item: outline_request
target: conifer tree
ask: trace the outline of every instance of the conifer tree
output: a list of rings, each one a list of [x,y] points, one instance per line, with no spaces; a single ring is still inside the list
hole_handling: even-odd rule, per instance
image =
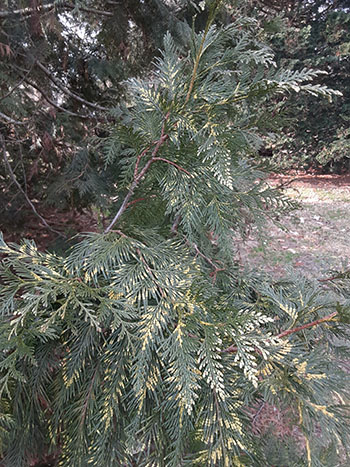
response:
[[[193,466],[336,465],[348,440],[346,399],[349,387],[342,342],[347,332],[349,297],[346,274],[339,274],[322,283],[305,279],[277,281],[256,272],[242,272],[234,260],[233,235],[244,232],[248,221],[262,224],[266,217],[294,206],[285,196],[267,185],[263,171],[249,162],[249,155],[260,147],[262,135],[274,126],[274,95],[302,92],[331,97],[336,92],[311,83],[318,71],[276,69],[271,50],[255,38],[255,21],[242,18],[226,27],[216,28],[212,22],[220,1],[214,1],[204,32],[189,32],[188,47],[179,50],[170,34],[165,35],[163,50],[148,78],[128,81],[125,102],[114,108],[108,137],[91,144],[91,150],[104,155],[105,171],[113,182],[114,197],[109,201],[110,219],[102,233],[87,233],[65,257],[39,251],[33,242],[24,240],[21,245],[1,243],[1,272],[0,385],[1,401],[0,446],[3,465],[11,467],[29,466],[46,457],[61,466]],[[293,451],[275,449],[278,441],[256,435],[251,415],[266,403],[293,416],[300,432]]]
[[[320,84],[336,88],[342,92],[342,96],[330,102],[325,99],[320,101],[304,94],[288,102],[285,109],[290,121],[284,128],[276,140],[271,141],[265,154],[276,163],[277,171],[292,167],[315,168],[331,171],[347,171],[349,167],[349,131],[348,127],[350,102],[349,82],[350,78],[350,2],[346,0],[287,0],[283,2],[270,0],[254,0],[247,2],[236,1],[234,9],[241,5],[247,15],[257,18],[262,26],[262,32],[276,54],[276,63],[284,66],[301,68],[310,66],[328,72],[318,78]]]

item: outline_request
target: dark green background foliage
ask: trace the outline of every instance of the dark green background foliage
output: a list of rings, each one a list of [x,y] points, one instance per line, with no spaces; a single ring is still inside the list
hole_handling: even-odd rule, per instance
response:
[[[70,3],[57,1],[54,5],[31,3],[30,10],[10,13],[19,5],[10,5],[2,13],[2,67],[4,104],[1,120],[1,152],[11,179],[3,177],[2,195],[14,210],[20,196],[102,210],[107,222],[102,232],[84,234],[65,255],[40,252],[32,241],[9,245],[1,237],[0,324],[0,454],[5,467],[30,466],[49,461],[55,465],[72,466],[243,466],[280,465],[333,466],[349,462],[343,447],[349,445],[348,410],[348,357],[349,276],[340,272],[324,284],[299,277],[277,281],[256,272],[242,271],[234,260],[233,235],[243,235],[250,224],[263,225],[265,219],[295,207],[291,201],[266,183],[266,174],[254,158],[280,122],[287,98],[291,96],[293,111],[298,93],[320,101],[340,95],[318,81],[324,74],[303,67],[276,66],[273,50],[263,41],[267,29],[261,29],[260,20],[242,14],[254,4],[242,4],[236,15],[222,2],[167,2],[131,2],[120,4],[112,1]],[[288,419],[296,434],[281,442],[275,432],[254,425],[262,408],[268,404]],[[67,28],[70,21],[80,25],[79,31]],[[86,27],[86,37],[78,37]]]
[[[252,2],[245,11],[258,18],[266,38],[276,53],[276,61],[278,65],[293,68],[313,67],[328,72],[318,82],[341,91],[344,96],[335,99],[331,102],[324,101],[321,103],[308,96],[296,96],[286,106],[286,117],[290,118],[283,131],[282,135],[268,145],[268,150],[261,154],[271,160],[271,154],[277,170],[290,167],[311,168],[323,167],[323,170],[339,172],[349,169],[350,148],[349,141],[350,93],[349,89],[350,73],[350,4],[349,0],[329,1],[318,0],[277,2],[263,1]]]
[[[96,196],[106,191],[108,176],[103,169],[103,164],[90,145],[88,137],[104,138],[105,133],[104,126],[107,121],[114,121],[108,110],[123,98],[123,81],[132,76],[146,75],[152,69],[152,62],[162,44],[164,34],[169,30],[180,44],[185,40],[192,25],[192,16],[199,8],[186,1],[168,2],[152,0],[145,3],[138,0],[116,1],[77,1],[73,2],[32,0],[28,1],[5,1],[0,12],[0,74],[1,130],[11,157],[16,177],[31,198],[51,203],[61,208],[72,207],[86,207],[97,201]],[[1,199],[6,208],[6,214],[11,222],[23,205],[23,198],[13,183],[8,183],[8,172],[1,167]],[[196,20],[196,29],[204,27],[207,15],[202,12]]]
[[[105,123],[116,118],[107,111],[124,97],[123,81],[134,76],[145,76],[151,72],[153,59],[157,56],[165,33],[169,30],[180,47],[186,43],[190,29],[194,27],[197,32],[204,28],[209,8],[199,1],[129,0],[118,2],[109,0],[68,2],[43,0],[20,1],[6,0],[0,12],[0,103],[0,127],[16,178],[30,198],[66,209],[90,207],[91,203],[103,205],[100,194],[107,194],[111,182],[100,158],[89,138],[94,135],[102,140],[106,135]],[[318,102],[312,96],[294,95],[292,100],[281,96],[275,101],[274,120],[284,127],[273,139],[267,139],[259,154],[266,161],[275,163],[282,169],[290,165],[307,167],[321,165],[331,170],[341,170],[347,167],[349,154],[349,55],[349,4],[348,0],[338,1],[254,1],[229,2],[216,16],[216,24],[228,25],[241,15],[257,19],[256,37],[272,46],[277,65],[296,70],[313,67],[329,73],[318,77],[317,82],[342,92],[344,96]],[[3,164],[1,170],[1,202],[5,208],[4,220],[21,222],[25,200]]]

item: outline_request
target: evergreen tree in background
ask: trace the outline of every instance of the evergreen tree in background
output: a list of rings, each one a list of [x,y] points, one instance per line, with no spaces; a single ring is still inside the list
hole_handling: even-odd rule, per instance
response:
[[[0,10],[0,130],[9,158],[1,167],[1,203],[5,206],[8,219],[13,224],[15,215],[22,221],[26,198],[39,201],[39,211],[45,201],[62,208],[87,207],[96,202],[96,194],[108,190],[108,175],[103,170],[103,163],[88,150],[87,137],[95,134],[100,138],[105,134],[101,129],[107,120],[112,119],[108,112],[112,105],[123,99],[123,81],[131,76],[146,74],[167,30],[171,30],[179,39],[182,35],[182,28],[186,26],[185,16],[191,17],[194,10],[183,1],[171,3],[154,0],[146,3],[135,0],[122,2],[104,1],[69,2],[32,0],[2,2]]]
[[[0,10],[0,121],[1,145],[5,145],[8,156],[0,166],[0,200],[5,209],[3,221],[20,228],[27,212],[36,209],[39,214],[45,212],[48,203],[62,210],[102,208],[101,194],[108,196],[113,183],[100,158],[93,150],[89,138],[94,135],[102,140],[106,135],[105,123],[114,119],[108,111],[124,98],[124,81],[131,77],[147,76],[152,70],[151,62],[158,56],[164,34],[169,30],[179,48],[186,45],[189,30],[202,31],[205,27],[210,5],[198,0],[126,0],[122,2],[110,0],[90,1],[33,0],[27,1],[7,0],[2,2]],[[349,149],[348,120],[350,116],[347,83],[349,79],[349,0],[330,1],[324,0],[282,2],[269,0],[228,0],[215,18],[217,26],[230,24],[242,15],[257,18],[256,36],[263,42],[267,42],[274,48],[276,65],[295,70],[313,67],[329,73],[317,77],[317,83],[337,89],[344,95],[330,103],[324,100],[320,103],[311,96],[299,95],[291,100],[280,96],[275,99],[275,119],[287,116],[282,133],[273,140],[267,139],[259,155],[270,156],[282,168],[292,165],[308,167],[321,164],[333,170],[347,167]]]
[[[130,79],[121,90],[123,98],[107,112],[101,109],[104,137],[94,137],[87,148],[94,158],[100,158],[107,189],[99,201],[110,215],[103,232],[86,234],[65,257],[38,251],[34,243],[26,240],[19,246],[1,241],[1,264],[0,391],[1,395],[0,446],[3,465],[11,467],[37,465],[41,460],[63,466],[244,466],[281,465],[331,466],[349,462],[345,448],[349,440],[346,400],[349,396],[346,337],[349,317],[349,277],[342,273],[323,283],[304,279],[275,281],[256,272],[249,274],[239,269],[234,259],[233,238],[251,222],[261,225],[267,217],[294,207],[289,200],[266,184],[264,172],[247,159],[262,146],[262,135],[275,128],[276,97],[300,91],[330,98],[338,93],[312,82],[320,73],[309,70],[293,71],[275,67],[273,52],[258,39],[256,20],[241,17],[222,28],[213,24],[221,2],[211,2],[207,23],[200,33],[188,28],[181,47],[169,33],[165,36],[163,50],[142,79]],[[265,405],[271,405],[294,426],[293,435],[283,439],[256,430],[256,421]],[[5,160],[11,162],[4,137],[1,145]]]
[[[312,67],[328,72],[318,78],[318,83],[335,88],[342,92],[342,96],[328,103],[326,99],[321,103],[309,96],[301,95],[285,104],[284,108],[287,118],[282,134],[272,141],[261,154],[271,160],[271,154],[277,171],[286,168],[296,167],[305,169],[323,167],[325,171],[340,172],[349,170],[350,146],[349,120],[350,116],[350,93],[349,89],[350,75],[350,0],[293,0],[284,2],[264,0],[243,3],[243,11],[259,20],[265,38],[276,53],[276,63],[280,66],[296,69]],[[280,108],[284,105],[279,101]],[[237,6],[243,2],[237,2]]]

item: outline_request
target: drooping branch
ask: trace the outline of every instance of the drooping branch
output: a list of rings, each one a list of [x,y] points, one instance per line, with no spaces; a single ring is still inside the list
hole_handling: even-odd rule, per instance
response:
[[[71,116],[83,119],[90,119],[91,117],[92,116],[86,115],[82,115],[71,111],[62,107],[56,103],[50,98],[47,95],[41,88],[34,83],[28,80],[29,79],[24,79],[25,82],[35,89],[40,92],[43,98],[51,105],[59,111],[62,112],[66,113]]]
[[[1,101],[5,99],[11,95],[25,80],[26,78],[31,72],[34,66],[34,64],[32,64],[28,71],[27,70],[26,75],[21,78],[19,82],[15,85],[3,96],[1,96],[0,101]]]
[[[113,16],[113,13],[109,11],[95,9],[93,8],[81,7],[77,8],[76,6],[69,3],[70,2],[58,3],[54,2],[49,4],[43,5],[39,5],[36,10],[30,7],[14,10],[12,11],[8,10],[4,11],[0,11],[0,18],[8,18],[12,16],[30,16],[36,13],[37,11],[42,12],[47,12],[51,10],[60,9],[65,9],[72,10],[77,9],[77,10],[102,16],[111,17]]]
[[[69,96],[79,102],[89,107],[102,111],[107,111],[110,110],[106,107],[101,106],[93,103],[84,99],[78,95],[74,93],[68,89],[58,81],[44,65],[38,61],[35,62],[35,63],[55,85],[57,87],[65,94]]]
[[[18,188],[25,198],[27,202],[36,216],[40,219],[47,229],[55,233],[61,237],[65,237],[61,232],[57,231],[50,226],[45,219],[41,216],[28,196],[17,179],[13,171],[10,163],[7,156],[4,138],[2,134],[0,134],[0,144],[2,149],[3,159],[6,167],[13,182]]]
[[[9,117],[5,114],[1,112],[0,113],[0,118],[4,119],[7,122],[16,125],[23,125],[27,122],[23,122],[15,120],[10,117]]]
[[[113,12],[108,11],[104,10],[99,10],[94,8],[80,7],[79,5],[78,9],[75,5],[72,5],[66,2],[66,3],[63,4],[63,7],[71,10],[75,10],[82,11],[88,13],[94,14],[95,15],[108,17],[112,17],[114,16]],[[118,3],[121,4],[121,2]]]
[[[45,12],[51,10],[55,8],[55,3],[50,3],[50,4],[38,6],[38,8],[34,9],[30,7],[14,10],[13,11],[9,10],[4,11],[0,11],[0,18],[7,18],[13,16],[30,16],[35,13],[39,10],[41,12]]]

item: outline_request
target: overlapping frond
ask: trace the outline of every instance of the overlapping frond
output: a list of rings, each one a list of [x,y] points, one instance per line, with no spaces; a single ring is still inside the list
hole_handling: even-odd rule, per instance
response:
[[[32,241],[8,246],[1,238],[0,251],[4,258],[1,264],[0,387],[0,437],[5,465],[21,467],[31,462],[30,445],[40,454],[40,446],[51,450],[62,466],[106,465],[177,466],[184,464],[218,466],[267,465],[265,441],[254,434],[251,412],[262,400],[282,410],[300,411],[298,425],[305,439],[300,458],[307,459],[340,438],[346,444],[350,432],[343,422],[348,382],[340,356],[348,353],[341,342],[347,329],[348,276],[339,277],[341,287],[328,293],[323,286],[306,280],[274,281],[267,277],[242,275],[233,259],[232,236],[252,222],[262,224],[266,217],[294,207],[292,202],[266,184],[264,173],[247,158],[261,143],[265,107],[267,119],[270,97],[280,92],[303,91],[330,96],[335,93],[309,82],[318,73],[305,70],[292,72],[275,70],[271,51],[254,37],[252,23],[248,21],[239,28],[232,26],[193,35],[188,52],[178,51],[171,37],[166,35],[164,52],[157,61],[151,78],[129,81],[127,103],[115,111],[115,120],[104,143],[96,147],[103,152],[105,171],[113,185],[113,198],[109,199],[111,220],[104,233],[86,233],[65,257],[39,252]],[[79,191],[79,180],[88,175],[78,163],[74,185]],[[311,441],[320,426],[325,437]]]

